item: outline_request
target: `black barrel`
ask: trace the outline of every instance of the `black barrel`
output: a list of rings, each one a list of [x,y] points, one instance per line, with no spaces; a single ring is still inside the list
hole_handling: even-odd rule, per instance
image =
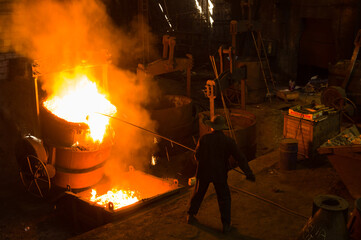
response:
[[[280,169],[285,170],[292,170],[296,169],[297,159],[298,147],[298,143],[297,139],[287,138],[286,138],[281,141],[280,146]]]

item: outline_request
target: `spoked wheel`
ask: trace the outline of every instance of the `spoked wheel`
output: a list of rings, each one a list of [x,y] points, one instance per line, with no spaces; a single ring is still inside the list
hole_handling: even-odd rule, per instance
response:
[[[350,100],[347,98],[337,98],[339,99],[335,99],[333,105],[332,103],[332,107],[333,107],[341,112],[341,114],[347,118],[347,119],[353,123],[355,123],[354,119],[352,118],[357,110],[357,108],[355,104]]]
[[[342,88],[338,86],[332,86],[327,88],[323,91],[323,92],[321,96],[321,101],[324,105],[335,108],[341,112],[341,114],[354,123],[355,122],[352,118],[357,110],[357,108],[355,104],[349,99],[348,99],[346,95],[346,91]]]
[[[234,105],[239,105],[240,103],[241,96],[241,92],[240,87],[236,85],[232,85],[232,86],[226,89],[225,92],[225,96],[229,104]]]
[[[51,183],[49,175],[46,167],[44,163],[37,157],[33,155],[25,155],[22,162],[22,166],[20,166],[20,174],[21,180],[27,191],[33,195],[39,197],[43,198],[49,191],[51,187]]]

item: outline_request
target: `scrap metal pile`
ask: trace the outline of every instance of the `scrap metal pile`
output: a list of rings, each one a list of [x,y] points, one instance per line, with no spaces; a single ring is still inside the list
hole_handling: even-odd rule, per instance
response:
[[[323,147],[333,146],[352,145],[357,144],[361,144],[361,135],[359,131],[355,125],[353,125],[353,126],[345,130],[335,137],[331,139],[330,139],[321,146]]]

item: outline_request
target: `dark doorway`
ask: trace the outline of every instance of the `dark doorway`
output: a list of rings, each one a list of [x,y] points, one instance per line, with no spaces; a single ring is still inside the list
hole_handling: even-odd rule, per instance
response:
[[[319,75],[320,78],[327,78],[328,72],[328,67],[330,63],[334,63],[335,59],[335,45],[334,34],[332,26],[332,19],[327,19],[305,18],[303,21],[304,30],[301,35],[299,48],[298,67],[297,81],[300,85],[307,83],[310,78],[315,75]]]

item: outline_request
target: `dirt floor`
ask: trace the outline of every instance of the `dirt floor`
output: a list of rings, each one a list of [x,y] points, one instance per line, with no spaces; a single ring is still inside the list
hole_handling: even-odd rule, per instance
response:
[[[244,176],[234,170],[229,173],[229,183],[231,187],[232,203],[232,231],[225,236],[221,231],[221,225],[216,196],[213,186],[211,186],[204,200],[197,216],[199,223],[192,225],[186,224],[186,216],[187,206],[193,187],[185,187],[180,193],[152,205],[131,215],[125,219],[116,219],[112,222],[89,231],[83,232],[68,221],[63,219],[56,208],[55,195],[46,199],[40,199],[27,194],[21,183],[15,158],[15,143],[17,139],[17,126],[13,124],[4,106],[0,114],[0,193],[0,239],[78,239],[220,239],[279,240],[294,239],[305,224],[312,211],[312,204],[314,197],[320,194],[333,194],[345,198],[349,203],[351,212],[355,200],[350,195],[334,169],[325,158],[307,160],[299,158],[296,170],[286,171],[280,169],[278,165],[279,157],[278,145],[283,136],[283,114],[291,105],[302,104],[318,97],[302,95],[298,101],[287,103],[274,97],[271,103],[267,101],[259,104],[247,105],[247,110],[257,116],[257,158],[251,161],[250,165],[256,176],[256,183],[246,181]],[[209,75],[205,74],[192,81],[193,97],[197,110],[206,110],[207,99],[202,96],[202,90]],[[177,79],[173,80],[167,79],[168,89],[174,89],[167,94],[185,94],[185,82]],[[190,154],[186,153],[175,158],[174,163],[170,163],[165,169],[173,168],[182,168]],[[266,199],[283,207],[282,209],[261,199]],[[171,169],[175,173],[180,169]]]

